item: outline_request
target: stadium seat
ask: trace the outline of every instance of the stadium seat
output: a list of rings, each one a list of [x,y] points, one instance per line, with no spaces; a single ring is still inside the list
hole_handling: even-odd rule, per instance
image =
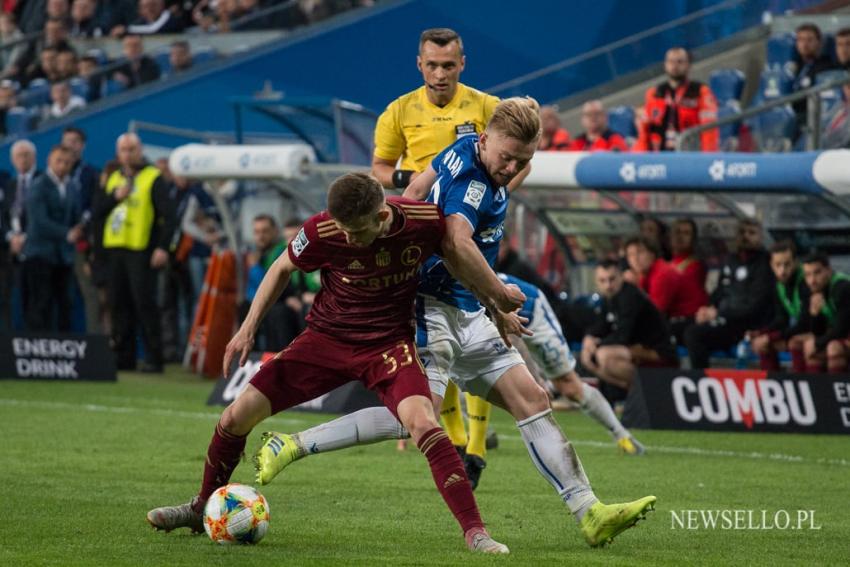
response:
[[[793,60],[795,53],[795,42],[793,33],[779,35],[773,36],[768,39],[766,47],[766,62],[765,66],[767,70],[773,70],[782,71],[786,69],[787,64]]]
[[[842,88],[839,87],[823,91],[820,94],[822,106],[822,111],[825,115],[837,104],[843,100]],[[847,72],[843,70],[835,70],[817,74],[815,84],[819,85],[841,79],[850,78]]]
[[[209,61],[215,60],[218,56],[218,55],[214,48],[210,47],[201,47],[193,52],[192,56],[193,64],[196,65],[200,65]]]
[[[790,94],[792,89],[792,80],[784,71],[767,69],[762,72],[760,76],[759,87],[754,102],[757,104],[764,101],[773,99]]]
[[[720,127],[720,151],[737,151],[739,146],[740,122],[737,122]],[[721,119],[741,113],[740,103],[736,100],[731,99],[719,104],[718,109],[718,119]]]
[[[30,83],[22,92],[20,99],[21,104],[28,107],[41,106],[49,103],[50,97],[50,83],[45,79],[33,79]]]
[[[125,86],[121,83],[112,79],[109,79],[103,82],[102,91],[102,96],[107,97],[121,92],[125,90]]]
[[[86,55],[93,57],[97,60],[98,65],[104,65],[108,63],[109,59],[105,51],[101,49],[97,48],[87,50]]]
[[[69,84],[74,95],[79,96],[86,100],[88,100],[89,85],[87,80],[81,77],[75,77],[69,80]]]
[[[716,98],[721,105],[727,101],[733,100],[740,101],[744,86],[745,81],[745,77],[744,73],[736,69],[719,69],[711,73],[709,80],[709,85]]]
[[[170,53],[166,51],[167,52],[159,52],[154,55],[154,59],[161,71],[162,75],[169,75],[171,72],[170,57]]]
[[[635,124],[635,113],[633,108],[629,106],[618,106],[611,108],[608,112],[608,120],[610,129],[626,138],[627,142],[631,145],[637,137],[637,132]]]
[[[32,115],[29,109],[18,106],[10,109],[6,114],[6,127],[7,135],[21,137],[25,136],[30,132],[32,125]]]
[[[796,127],[796,119],[793,111],[789,105],[773,108],[750,119],[747,123],[753,132],[753,136],[760,151],[767,152],[786,152],[790,150]]]

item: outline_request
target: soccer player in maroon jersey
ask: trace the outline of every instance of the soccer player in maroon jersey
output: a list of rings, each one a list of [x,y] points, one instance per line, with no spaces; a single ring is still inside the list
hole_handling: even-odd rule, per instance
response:
[[[321,269],[322,287],[308,316],[308,328],[272,360],[263,365],[240,396],[224,410],[209,446],[200,493],[187,504],[151,509],[146,518],[156,528],[168,531],[181,527],[203,532],[203,505],[215,489],[228,483],[244,449],[248,433],[263,419],[356,380],[377,393],[384,404],[400,420],[427,459],[438,489],[462,528],[469,550],[488,553],[507,553],[509,548],[489,537],[481,518],[461,459],[435,418],[427,379],[414,344],[413,306],[419,280],[418,273],[421,263],[438,250],[445,254],[463,280],[475,279],[477,289],[499,307],[509,312],[525,299],[517,289],[506,286],[492,273],[475,273],[464,257],[451,257],[458,252],[449,245],[440,251],[446,223],[437,205],[396,197],[385,198],[380,183],[368,175],[356,173],[337,178],[328,191],[328,210],[310,218],[264,277],[243,325],[227,346],[224,362],[225,376],[235,355],[243,365],[252,347],[259,322],[287,285],[291,274],[297,269],[307,272]]]

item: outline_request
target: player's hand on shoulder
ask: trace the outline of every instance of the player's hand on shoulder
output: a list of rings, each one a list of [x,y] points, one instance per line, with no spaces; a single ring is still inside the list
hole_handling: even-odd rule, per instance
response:
[[[229,342],[227,345],[223,361],[223,374],[225,377],[229,375],[230,369],[234,356],[239,353],[239,367],[243,366],[247,361],[248,357],[254,346],[254,334],[243,326],[239,330]]]

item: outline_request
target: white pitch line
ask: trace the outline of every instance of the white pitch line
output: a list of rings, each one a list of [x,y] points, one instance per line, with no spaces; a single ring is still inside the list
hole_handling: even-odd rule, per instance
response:
[[[678,454],[688,454],[700,456],[739,458],[758,460],[768,460],[782,462],[812,464],[823,464],[850,467],[850,461],[840,458],[826,458],[822,457],[815,459],[801,456],[778,453],[744,452],[715,449],[704,449],[695,447],[646,445],[647,452]],[[600,448],[613,448],[613,442],[604,442],[588,440],[571,440],[572,443],[578,446],[586,446]],[[499,434],[499,440],[522,441],[522,437],[516,436]]]
[[[75,404],[63,402],[53,402],[0,398],[0,405],[26,407],[33,407],[47,409],[81,410],[91,412],[122,414],[149,414],[177,418],[216,420],[220,417],[221,412],[194,412],[156,408],[133,407],[127,406],[113,406],[94,404]],[[264,421],[290,425],[298,425],[307,423],[306,420],[295,418],[273,417]]]

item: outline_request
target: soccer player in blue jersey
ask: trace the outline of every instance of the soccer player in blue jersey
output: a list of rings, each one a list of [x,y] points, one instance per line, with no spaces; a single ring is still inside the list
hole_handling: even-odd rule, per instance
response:
[[[516,314],[502,314],[493,305],[485,305],[495,320],[491,321],[476,296],[484,296],[471,281],[464,287],[451,275],[452,269],[442,257],[432,255],[423,266],[417,306],[417,346],[430,383],[434,404],[438,409],[450,376],[462,389],[482,397],[513,415],[534,465],[555,490],[577,520],[583,535],[590,546],[601,546],[632,525],[653,508],[656,498],[651,495],[630,503],[605,505],[596,498],[578,457],[553,416],[546,391],[536,383],[516,349],[505,344],[504,333],[520,334]],[[443,252],[461,251],[475,273],[496,276],[492,269],[502,235],[508,200],[507,184],[530,162],[540,135],[539,107],[534,99],[512,98],[500,102],[481,136],[466,136],[439,154],[428,168],[405,190],[405,196],[421,199],[427,193],[429,202],[436,203],[445,215],[447,235],[443,242]],[[266,485],[288,464],[310,453],[324,452],[357,444],[405,437],[404,429],[386,408],[369,408],[294,435],[271,433],[257,455],[258,481]]]
[[[509,274],[499,273],[499,277],[506,283],[517,286],[526,297],[526,301],[519,311],[519,316],[529,322],[525,325],[532,334],[522,336],[523,342],[543,378],[551,382],[558,392],[579,405],[583,412],[606,428],[614,438],[619,449],[629,455],[639,455],[644,453],[645,449],[619,421],[609,403],[596,388],[591,387],[580,379],[575,371],[576,362],[570,350],[557,317],[543,292],[532,284]]]

